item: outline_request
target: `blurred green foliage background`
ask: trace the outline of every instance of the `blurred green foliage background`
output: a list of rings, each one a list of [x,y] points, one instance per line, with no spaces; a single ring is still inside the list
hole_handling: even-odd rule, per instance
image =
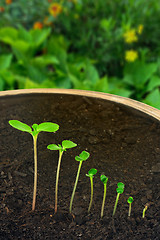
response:
[[[160,45],[159,41],[160,37],[160,2],[156,0],[104,0],[63,0],[59,1],[49,0],[1,0],[0,5],[0,90],[6,90],[26,88],[68,88],[89,90],[106,92],[132,98],[146,103],[160,109]]]

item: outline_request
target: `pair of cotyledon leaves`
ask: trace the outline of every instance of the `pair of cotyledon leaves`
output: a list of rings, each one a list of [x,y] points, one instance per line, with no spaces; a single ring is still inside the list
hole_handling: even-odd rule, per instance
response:
[[[45,122],[38,125],[39,124],[34,124],[33,123],[32,128],[26,124],[21,122],[17,120],[10,120],[9,123],[11,126],[21,131],[27,132],[34,136],[38,135],[38,133],[42,132],[40,131],[51,132],[55,132],[59,129],[59,125],[54,123],[49,122]]]
[[[122,194],[124,191],[124,186],[125,186],[122,182],[118,182],[120,183],[117,183],[118,188],[116,189],[117,193]]]
[[[96,173],[97,173],[97,169],[93,168],[88,171],[88,174],[85,175],[89,177],[92,178],[93,178]]]
[[[103,184],[107,184],[108,178],[104,175],[102,174],[100,177],[100,178],[103,183]]]

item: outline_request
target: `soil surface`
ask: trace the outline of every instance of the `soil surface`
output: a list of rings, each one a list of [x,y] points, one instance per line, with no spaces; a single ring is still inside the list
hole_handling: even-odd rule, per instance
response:
[[[157,120],[150,118],[139,112],[121,105],[99,99],[68,95],[52,94],[36,94],[32,95],[23,95],[19,97],[4,97],[0,99],[0,215],[0,240],[27,239],[49,239],[103,240],[118,239],[147,240],[160,240],[160,124]],[[31,135],[12,128],[7,122],[12,119],[16,119],[26,123],[31,126],[34,122],[38,124],[47,121],[59,124],[61,128],[55,133],[40,133],[38,137],[38,184],[36,208],[35,212],[31,212],[33,188],[33,144]],[[77,143],[77,147],[66,151],[62,158],[59,183],[58,204],[58,214],[54,215],[54,200],[55,182],[58,159],[58,151],[51,151],[47,149],[47,145],[52,143],[61,144],[62,140],[71,140]],[[79,180],[73,204],[73,215],[69,214],[69,205],[79,163],[74,158],[84,150],[90,152],[90,157],[87,161],[83,162]],[[90,199],[90,181],[86,174],[90,168],[96,168],[98,172],[94,178],[94,201],[90,213],[87,212]],[[109,177],[107,185],[107,193],[103,220],[100,216],[103,194],[103,185],[99,178],[102,173]],[[123,182],[126,190],[120,196],[114,219],[112,215],[116,197],[117,182]],[[134,198],[131,215],[128,218],[128,205],[127,200],[130,195]],[[145,203],[149,205],[143,220],[142,213]]]

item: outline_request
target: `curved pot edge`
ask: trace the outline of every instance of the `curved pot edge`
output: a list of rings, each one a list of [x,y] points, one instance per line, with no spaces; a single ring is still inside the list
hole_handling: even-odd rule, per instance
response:
[[[42,88],[40,89],[27,89],[15,90],[1,91],[0,93],[0,97],[3,96],[20,95],[24,94],[41,93],[45,93],[66,94],[84,96],[104,99],[106,100],[126,105],[140,111],[145,113],[157,119],[158,120],[160,120],[160,110],[157,109],[148,105],[129,98],[124,97],[107,93],[91,91],[84,90],[66,89],[54,89]]]

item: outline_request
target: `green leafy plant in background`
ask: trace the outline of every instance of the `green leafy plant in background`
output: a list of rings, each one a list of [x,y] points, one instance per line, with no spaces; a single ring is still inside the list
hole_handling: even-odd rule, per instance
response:
[[[129,197],[127,201],[129,205],[128,217],[129,216],[130,218],[131,212],[131,205],[133,201],[133,197]]]
[[[58,196],[58,187],[59,175],[61,162],[62,156],[65,150],[66,151],[68,149],[72,148],[77,146],[78,145],[73,142],[69,140],[63,140],[62,143],[62,145],[58,144],[59,145],[53,144],[51,144],[46,147],[50,150],[58,150],[59,152],[59,157],[57,170],[56,179],[55,195],[55,213],[57,212]]]
[[[49,122],[45,122],[38,125],[39,124],[34,124],[33,123],[32,128],[26,124],[21,122],[17,120],[10,120],[9,123],[11,126],[21,131],[27,132],[31,134],[33,138],[34,152],[34,183],[33,196],[32,207],[32,211],[36,210],[35,209],[36,200],[37,184],[37,140],[39,133],[43,131],[46,132],[55,132],[59,129],[59,125],[54,123]]]
[[[117,206],[120,194],[122,194],[124,191],[124,184],[121,182],[120,182],[116,185],[119,187],[115,190],[117,191],[117,195],[115,204],[112,216],[114,216],[116,211]]]
[[[91,190],[91,194],[90,201],[88,209],[88,213],[89,213],[92,206],[93,198],[93,180],[94,176],[97,172],[98,171],[94,168],[91,169],[87,172],[89,173],[85,175],[90,178]]]
[[[102,204],[101,211],[101,218],[103,218],[104,210],[104,208],[106,196],[107,185],[108,179],[105,175],[102,174],[100,177],[101,180],[104,185],[104,191]]]
[[[69,211],[71,214],[72,210],[72,206],[73,202],[76,189],[80,173],[81,168],[83,161],[85,161],[89,158],[90,154],[86,151],[82,151],[79,155],[80,156],[76,156],[75,159],[75,160],[79,162],[79,165],[76,178],[73,190],[71,197]]]
[[[0,49],[0,90],[8,90],[20,88],[67,88],[80,89],[105,92],[135,99],[153,106],[160,109],[160,94],[159,89],[160,85],[159,38],[160,6],[156,0],[148,1],[143,0],[135,1],[128,1],[126,6],[126,0],[119,1],[99,0],[99,2],[90,0],[83,1],[79,0],[75,1],[57,1],[61,10],[58,15],[55,16],[48,11],[51,4],[46,0],[42,1],[40,5],[39,0],[31,0],[26,2],[25,0],[15,1],[8,5],[2,0],[1,6],[6,10],[1,11],[0,26],[5,26],[0,28],[0,40],[1,44]],[[133,62],[127,62],[125,54],[130,51],[138,55]],[[125,36],[128,31],[135,41],[128,41]],[[34,29],[37,22],[41,23],[41,29]]]

